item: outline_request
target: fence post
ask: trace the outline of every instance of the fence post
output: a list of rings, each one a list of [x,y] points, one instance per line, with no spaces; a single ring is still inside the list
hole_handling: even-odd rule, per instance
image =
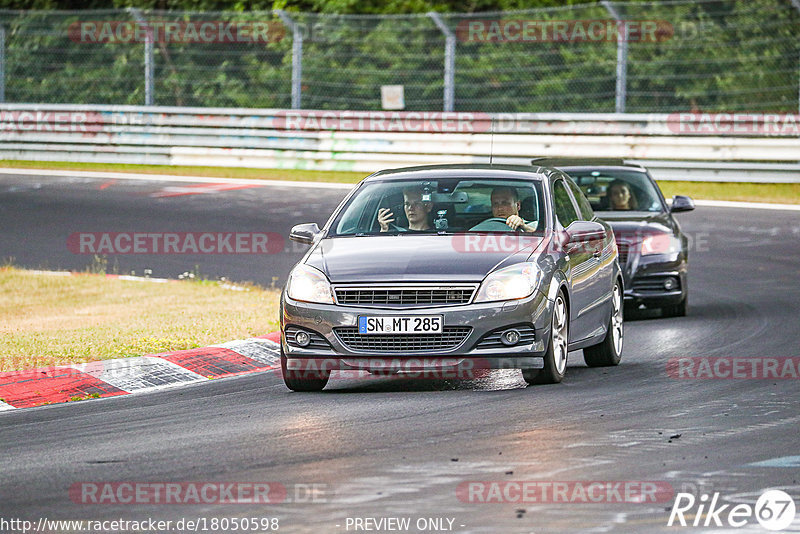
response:
[[[5,31],[4,27],[0,24],[0,103],[5,102]]]
[[[289,27],[293,34],[292,62],[291,103],[292,109],[301,109],[302,71],[303,39],[302,30],[296,22],[283,10],[278,9],[276,12],[285,25]]]
[[[800,57],[798,60],[798,111],[800,114]],[[791,0],[792,3],[800,15],[800,0]]]
[[[151,27],[147,24],[141,12],[138,8],[129,8],[137,22],[145,26],[146,34],[144,55],[145,65],[145,105],[150,106],[154,105],[154,45],[155,36]]]
[[[614,19],[617,23],[617,54],[616,77],[616,88],[615,109],[616,113],[625,113],[626,107],[627,66],[628,46],[628,34],[627,25],[613,6],[608,0],[603,0],[602,4]]]
[[[456,39],[455,35],[443,21],[438,12],[429,12],[428,15],[445,36],[445,54],[444,77],[444,112],[452,112],[454,109],[454,86]]]

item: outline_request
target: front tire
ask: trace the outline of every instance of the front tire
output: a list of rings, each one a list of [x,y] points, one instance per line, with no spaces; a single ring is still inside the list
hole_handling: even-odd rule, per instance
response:
[[[612,312],[609,321],[605,338],[601,343],[583,349],[584,355],[584,360],[587,366],[592,367],[614,366],[619,364],[621,357],[624,335],[624,309],[621,286],[617,281],[614,286],[612,297]]]
[[[330,371],[306,370],[291,370],[287,369],[287,359],[283,351],[283,346],[281,346],[281,370],[285,384],[290,390],[300,392],[316,392],[320,391],[326,386],[330,376]]]
[[[555,300],[548,347],[544,356],[544,369],[522,369],[523,379],[530,385],[549,384],[559,383],[563,380],[566,370],[568,347],[569,313],[563,292],[559,291]]]

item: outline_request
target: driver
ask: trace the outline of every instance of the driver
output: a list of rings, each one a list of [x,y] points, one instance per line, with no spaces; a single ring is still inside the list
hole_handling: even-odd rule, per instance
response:
[[[493,218],[488,219],[471,228],[471,231],[497,231],[499,221],[493,220],[497,218],[504,219],[504,223],[513,230],[520,230],[526,232],[534,232],[537,226],[536,222],[526,222],[519,216],[520,202],[515,188],[503,186],[494,188],[491,194],[491,202]]]
[[[422,202],[422,190],[417,188],[409,188],[403,190],[404,202],[404,209],[409,225],[408,230],[415,231],[422,231],[431,229],[428,219],[429,214],[432,209],[432,202]],[[394,215],[390,208],[380,208],[378,214],[378,221],[380,225],[380,232],[387,232],[390,228],[390,223],[394,222]],[[402,232],[406,229],[399,228]]]
[[[610,200],[610,210],[636,210],[638,205],[636,196],[632,193],[630,184],[623,180],[619,179],[614,179],[608,187],[608,196]]]

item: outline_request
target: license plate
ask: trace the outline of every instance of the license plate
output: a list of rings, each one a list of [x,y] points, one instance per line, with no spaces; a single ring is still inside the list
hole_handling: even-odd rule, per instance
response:
[[[439,316],[358,316],[359,334],[410,334],[433,333],[442,333],[443,322],[443,318],[440,314]]]

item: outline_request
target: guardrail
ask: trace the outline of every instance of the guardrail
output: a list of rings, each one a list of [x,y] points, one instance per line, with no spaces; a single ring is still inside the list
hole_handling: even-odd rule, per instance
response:
[[[368,173],[383,168],[432,163],[489,163],[491,150],[494,162],[528,165],[532,156],[614,157],[635,160],[647,165],[657,179],[676,180],[770,182],[800,182],[800,115],[739,114],[506,114],[419,112],[315,111],[258,109],[0,104],[0,159],[331,170],[349,170]]]

